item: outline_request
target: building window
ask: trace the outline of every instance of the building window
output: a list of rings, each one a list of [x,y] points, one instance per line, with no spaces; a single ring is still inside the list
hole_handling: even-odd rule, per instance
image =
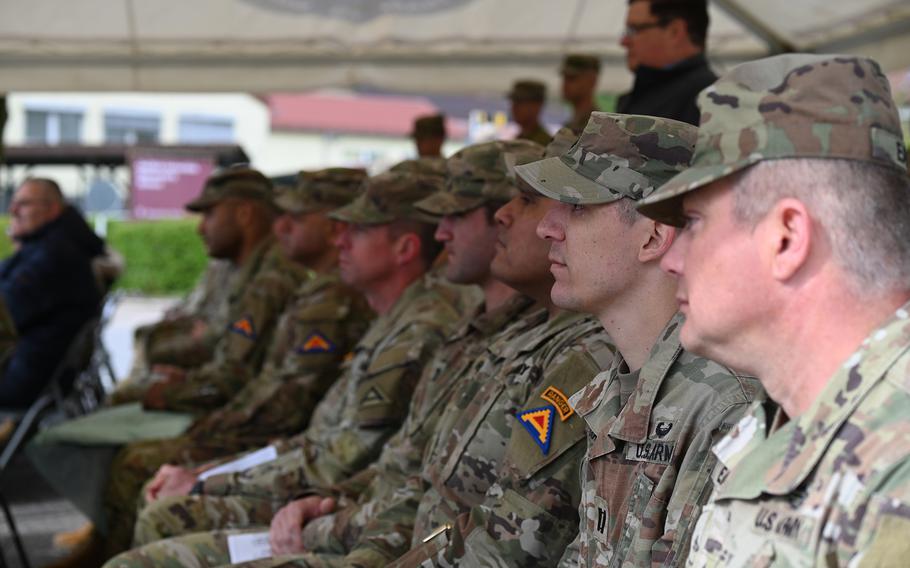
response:
[[[40,144],[51,145],[80,143],[81,129],[83,116],[81,112],[44,110],[26,110],[26,143],[31,144]]]
[[[128,145],[139,144],[155,144],[159,143],[160,119],[157,115],[131,113],[119,111],[105,113],[104,118],[105,141],[110,144],[124,144]]]
[[[233,132],[233,120],[228,117],[221,117],[190,115],[184,115],[179,118],[179,141],[184,144],[227,143],[233,143],[234,139]]]

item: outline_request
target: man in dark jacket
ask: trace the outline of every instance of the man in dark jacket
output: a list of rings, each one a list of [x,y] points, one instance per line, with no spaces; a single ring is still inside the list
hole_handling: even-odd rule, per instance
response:
[[[717,77],[708,66],[704,53],[709,19],[706,0],[629,0],[626,25],[620,44],[626,49],[627,66],[636,75],[632,91],[621,95],[617,103],[616,112],[630,114],[641,114],[675,119],[698,126],[700,116],[695,99],[701,90],[714,83]]]
[[[0,408],[25,408],[40,394],[77,332],[99,309],[100,292],[91,268],[91,259],[104,253],[104,245],[77,211],[66,203],[58,185],[50,179],[30,178],[18,188],[9,207],[10,217],[9,236],[18,243],[18,250],[0,264],[0,298],[6,305],[18,333],[18,340],[11,356],[0,372]]]

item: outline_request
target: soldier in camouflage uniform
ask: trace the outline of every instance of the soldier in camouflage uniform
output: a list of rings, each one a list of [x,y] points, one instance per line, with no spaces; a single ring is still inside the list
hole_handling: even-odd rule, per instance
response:
[[[643,214],[685,226],[662,266],[678,277],[686,321],[681,333],[684,345],[758,375],[780,411],[757,404],[713,450],[719,464],[712,473],[718,485],[694,529],[689,566],[907,566],[910,528],[910,355],[910,252],[910,187],[898,115],[885,75],[873,60],[854,56],[790,54],[746,63],[735,68],[699,96],[701,127],[692,168],[673,178],[640,205]]]
[[[506,97],[510,100],[512,120],[519,124],[520,130],[515,139],[530,140],[544,146],[548,145],[553,138],[540,123],[539,118],[541,112],[546,101],[546,84],[533,80],[520,80],[515,82]]]
[[[354,203],[333,213],[333,217],[352,223],[340,239],[342,278],[361,287],[380,316],[357,346],[349,368],[318,406],[306,431],[296,437],[275,444],[280,454],[277,459],[239,473],[212,476],[196,486],[194,496],[158,499],[149,506],[142,517],[164,514],[178,515],[190,523],[185,528],[200,530],[242,519],[258,519],[266,524],[277,509],[312,486],[325,487],[346,478],[375,460],[384,443],[400,424],[417,379],[430,356],[461,317],[453,305],[460,292],[455,286],[443,284],[425,274],[439,248],[430,241],[434,218],[416,210],[412,203],[442,188],[441,178],[387,172],[368,180],[365,194]],[[405,263],[389,256],[403,248],[410,250]],[[395,298],[387,294],[390,283],[400,288]],[[141,519],[136,538],[141,542],[143,533]],[[377,258],[385,266],[376,266]]]
[[[110,398],[114,405],[143,399],[153,383],[161,383],[154,389],[161,392],[167,383],[187,382],[187,369],[193,369],[196,377],[190,377],[187,385],[174,390],[185,392],[194,390],[225,369],[235,372],[256,372],[262,364],[272,329],[291,292],[306,276],[305,270],[288,260],[270,235],[274,211],[272,183],[259,172],[244,166],[236,166],[212,176],[206,183],[201,196],[186,205],[187,210],[203,213],[200,229],[213,258],[229,258],[237,268],[228,285],[220,283],[226,290],[222,298],[212,297],[206,305],[213,316],[212,323],[222,327],[211,330],[218,335],[211,358],[194,356],[190,358],[195,365],[188,367],[158,364],[142,375],[134,375],[131,380],[119,385]],[[255,208],[249,223],[248,236],[238,243],[237,213],[239,207]],[[216,390],[206,408],[217,406],[227,401]],[[150,405],[160,409],[194,410],[163,405],[162,400],[153,400]],[[242,375],[235,385],[244,382],[250,375]],[[172,395],[174,405],[180,403],[179,395]],[[199,353],[191,340],[188,349]],[[193,335],[191,324],[184,331]],[[196,406],[193,401],[186,406]]]
[[[596,105],[596,88],[601,66],[599,57],[589,54],[569,54],[564,57],[560,70],[562,78],[562,95],[572,108],[572,117],[563,126],[571,129],[576,135],[580,135],[584,129],[592,112],[601,110]]]
[[[343,357],[351,351],[368,326],[371,314],[362,296],[341,282],[337,272],[337,251],[331,242],[338,232],[338,224],[326,216],[328,211],[346,204],[356,196],[367,174],[359,169],[334,168],[315,172],[301,172],[297,188],[277,196],[276,203],[284,213],[275,223],[275,231],[287,256],[311,270],[312,274],[299,288],[279,321],[266,363],[257,377],[249,381],[226,405],[196,421],[185,434],[177,438],[134,442],[121,449],[112,464],[107,494],[112,510],[118,511],[118,525],[128,529],[114,532],[124,535],[121,550],[127,547],[131,539],[135,501],[142,486],[165,462],[193,465],[267,443],[270,438],[300,432],[305,426],[313,409],[339,373]]]
[[[696,135],[696,128],[670,119],[595,112],[577,143],[562,156],[517,167],[518,174],[542,194],[559,202],[538,226],[538,234],[551,242],[550,255],[555,282],[551,298],[560,307],[595,314],[616,343],[620,354],[613,366],[570,398],[571,409],[585,419],[589,433],[587,451],[581,471],[583,490],[580,508],[581,526],[577,542],[564,553],[562,566],[676,566],[684,559],[693,520],[710,491],[710,472],[714,462],[707,453],[713,440],[741,417],[751,401],[762,394],[757,380],[735,375],[726,368],[682,350],[679,344],[680,315],[676,313],[675,280],[662,272],[658,262],[673,240],[674,229],[636,214],[634,204],[689,164]]]

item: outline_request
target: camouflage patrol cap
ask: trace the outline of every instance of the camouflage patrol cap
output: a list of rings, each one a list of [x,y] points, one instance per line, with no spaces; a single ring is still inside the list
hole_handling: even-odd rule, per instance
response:
[[[569,54],[564,57],[560,70],[561,75],[574,75],[589,71],[599,72],[601,65],[600,60],[597,56],[590,54]]]
[[[411,135],[413,138],[434,137],[446,137],[445,118],[443,114],[430,115],[420,116],[415,119]]]
[[[414,159],[405,160],[394,165],[387,171],[391,172],[398,172],[445,177],[446,173],[446,159],[438,156],[427,156]]]
[[[368,178],[364,183],[364,191],[351,203],[330,213],[329,217],[347,222],[366,225],[374,225],[390,223],[397,220],[411,220],[432,223],[438,222],[435,218],[416,209],[414,204],[444,187],[444,178],[437,176],[421,175],[402,172],[387,172]]]
[[[609,203],[625,197],[638,201],[652,193],[655,189],[688,166],[696,137],[696,127],[676,120],[648,116],[593,112],[585,129],[577,141],[562,155],[516,167],[517,174],[537,191],[548,197],[562,202],[576,204],[594,204]]]
[[[675,225],[682,225],[681,202],[684,194],[764,160],[784,158],[832,158],[860,160],[906,171],[906,157],[897,110],[891,96],[887,79],[876,62],[871,59],[853,56],[789,54],[754,61],[737,66],[698,96],[701,113],[701,123],[692,167],[672,179],[639,205],[639,210],[647,216]]]
[[[517,193],[515,173],[515,165],[539,160],[544,154],[544,148],[535,142],[524,140],[509,140],[481,143],[466,147],[447,160],[448,177],[445,189],[415,204],[418,208],[433,215],[448,215],[465,213],[488,203],[503,203],[509,200]]]
[[[542,102],[546,100],[546,85],[540,81],[532,80],[517,80],[513,85],[510,91],[506,94],[506,98],[516,101]]]
[[[274,206],[273,184],[265,175],[245,164],[228,167],[208,178],[200,195],[185,205],[186,210],[197,212],[201,212],[209,209],[222,200],[232,197],[260,200]]]
[[[337,167],[313,171],[303,171],[299,172],[296,186],[289,187],[279,193],[275,199],[276,205],[284,211],[297,214],[331,210],[350,203],[358,194],[367,175],[366,170],[358,168],[345,168]]]
[[[563,126],[555,133],[550,143],[546,146],[545,157],[551,157],[560,156],[566,153],[575,143],[579,137],[570,127]]]

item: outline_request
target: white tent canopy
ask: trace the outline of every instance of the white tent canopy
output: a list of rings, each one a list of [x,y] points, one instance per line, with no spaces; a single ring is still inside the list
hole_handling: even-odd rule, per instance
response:
[[[368,86],[387,90],[462,93],[500,93],[516,78],[536,77],[556,87],[556,70],[563,54],[573,51],[598,53],[604,61],[601,89],[624,90],[631,82],[619,43],[627,0],[4,0],[0,3],[0,87],[7,91],[269,91]],[[708,53],[713,65],[721,70],[737,62],[789,50],[872,55],[888,70],[910,66],[910,3],[905,0],[712,0]]]

